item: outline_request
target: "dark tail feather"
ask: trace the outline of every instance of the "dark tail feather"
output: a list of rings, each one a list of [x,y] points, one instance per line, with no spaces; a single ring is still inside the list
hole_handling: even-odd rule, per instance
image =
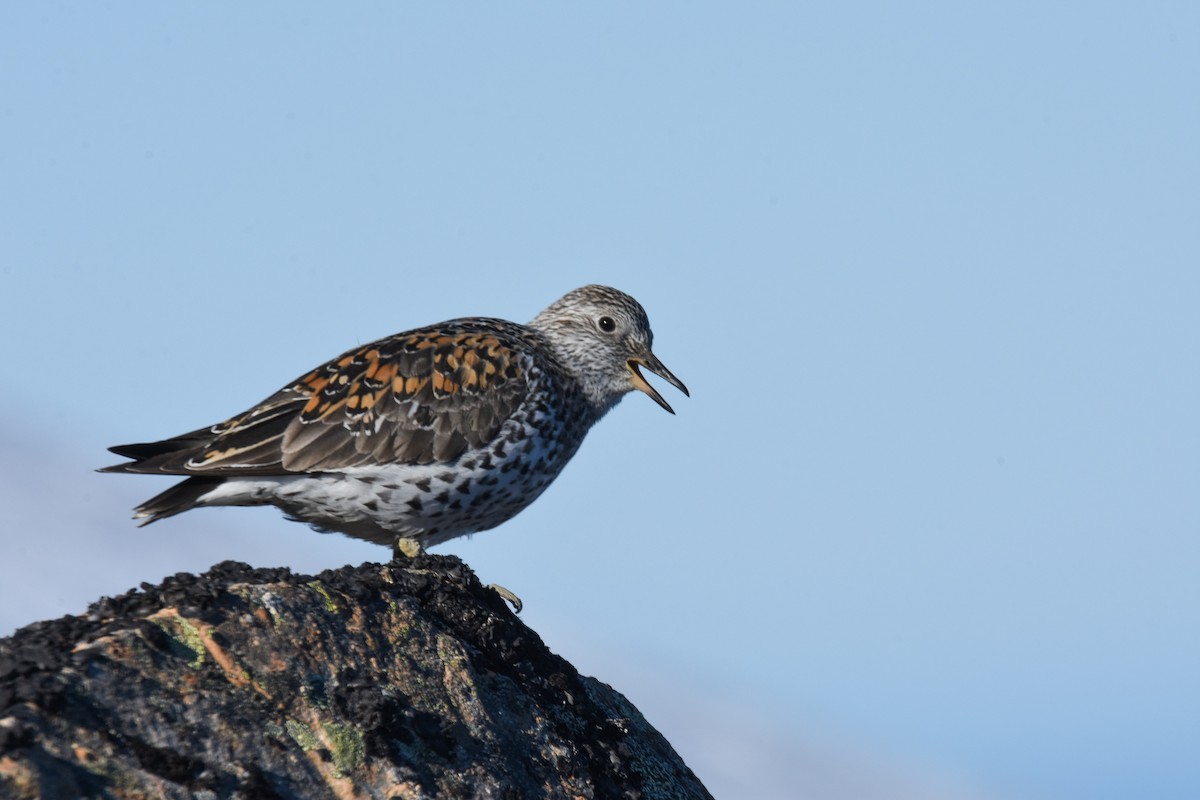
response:
[[[209,429],[200,429],[195,431],[172,438],[154,442],[118,445],[108,448],[112,453],[134,459],[134,461],[102,468],[97,471],[112,473],[154,474],[159,473],[178,474],[187,472],[178,467],[212,440],[212,435]]]
[[[137,474],[137,471],[131,468],[138,466],[141,462],[123,462],[123,463],[96,469],[97,472],[106,473],[118,473]]]
[[[141,460],[180,449],[180,440],[165,440],[160,442],[127,444],[108,447],[109,452],[130,458]]]
[[[224,481],[222,477],[192,477],[175,485],[138,506],[135,510],[135,519],[145,519],[139,524],[143,526],[160,519],[172,516],[196,507],[198,499]],[[118,466],[102,471],[119,471]]]

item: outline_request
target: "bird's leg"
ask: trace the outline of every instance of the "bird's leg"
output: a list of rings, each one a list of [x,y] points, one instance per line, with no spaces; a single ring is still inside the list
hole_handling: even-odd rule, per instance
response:
[[[418,539],[401,536],[397,536],[393,543],[393,564],[405,565],[425,552]],[[520,613],[523,608],[523,604],[519,597],[510,590],[497,584],[489,584],[484,587],[493,590],[513,607],[515,613]],[[428,572],[428,570],[417,570],[421,572]]]
[[[397,536],[393,543],[393,562],[398,562],[402,563],[414,559],[420,555],[424,554],[424,550],[417,539],[401,536]]]
[[[510,590],[498,584],[486,584],[484,588],[493,590],[504,600],[511,604],[515,613],[519,614],[523,608],[523,604],[520,598]]]

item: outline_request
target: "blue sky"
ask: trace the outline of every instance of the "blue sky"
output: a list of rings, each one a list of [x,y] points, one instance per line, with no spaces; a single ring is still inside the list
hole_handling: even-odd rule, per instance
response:
[[[270,509],[205,510],[138,531],[127,511],[168,482],[97,475],[108,445],[175,434],[238,412],[330,355],[394,331],[469,313],[525,320],[572,287],[598,281],[630,291],[649,310],[658,355],[693,391],[669,417],[645,397],[630,397],[597,427],[555,487],[502,529],[443,546],[526,600],[524,619],[580,668],[625,690],[719,796],[824,797],[1181,798],[1200,795],[1200,450],[1197,299],[1200,294],[1200,13],[1192,4],[763,4],[660,3],[593,6],[239,5],[28,5],[0,11],[0,355],[0,480],[7,517],[0,575],[0,629],[83,608],[89,599],[231,557],[310,570],[386,557],[386,551],[288,523]]]

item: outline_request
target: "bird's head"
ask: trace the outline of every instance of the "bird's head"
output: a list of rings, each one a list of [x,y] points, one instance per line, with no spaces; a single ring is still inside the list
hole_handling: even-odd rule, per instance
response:
[[[641,374],[642,367],[659,376],[688,396],[687,387],[667,369],[651,350],[653,336],[645,310],[634,298],[613,288],[597,285],[590,285],[572,291],[541,312],[529,325],[547,337],[563,364],[576,378],[599,415],[603,415],[627,393],[635,389],[644,392],[668,412],[674,413],[672,408]]]

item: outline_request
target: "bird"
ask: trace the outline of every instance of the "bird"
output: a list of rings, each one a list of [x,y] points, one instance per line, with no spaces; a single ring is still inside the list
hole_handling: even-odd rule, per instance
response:
[[[200,507],[271,505],[320,531],[335,532],[394,548],[395,558],[503,524],[532,503],[554,480],[577,451],[588,431],[630,391],[640,390],[673,415],[675,411],[641,373],[645,368],[690,397],[688,389],[652,352],[653,335],[646,312],[633,297],[609,286],[588,285],[565,294],[524,325],[489,317],[465,317],[406,331],[354,348],[299,377],[248,410],[216,424],[159,441],[113,446],[110,452],[133,460],[104,468],[100,472],[186,476],[184,480],[136,507],[134,517],[144,525]]]

